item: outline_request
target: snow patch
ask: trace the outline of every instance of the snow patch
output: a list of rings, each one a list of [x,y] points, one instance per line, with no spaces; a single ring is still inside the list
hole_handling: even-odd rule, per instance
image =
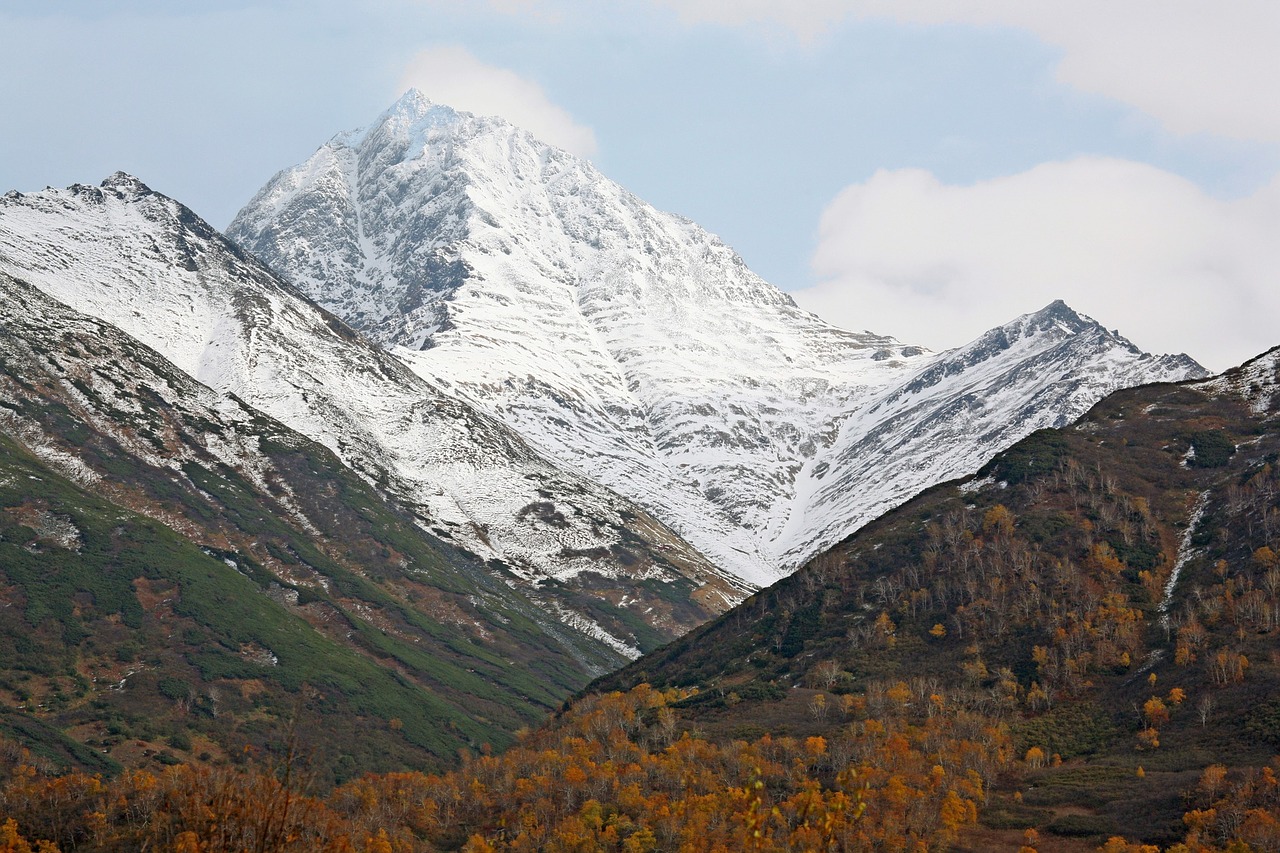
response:
[[[1197,554],[1191,546],[1192,538],[1206,510],[1210,492],[1206,490],[1200,494],[1192,510],[1179,546],[1177,557],[1169,578],[1166,583],[1162,600],[1158,608],[1162,626],[1167,629],[1169,624],[1168,612],[1172,602],[1172,598],[1182,571],[1187,562]]]

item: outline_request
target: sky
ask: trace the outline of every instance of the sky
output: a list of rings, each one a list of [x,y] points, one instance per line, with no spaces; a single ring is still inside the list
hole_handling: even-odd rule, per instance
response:
[[[661,209],[687,216],[725,239],[756,272],[832,323],[943,350],[1059,298],[1152,352],[1187,352],[1213,370],[1225,369],[1280,343],[1280,50],[1280,4],[1270,0],[624,0],[112,0],[6,0],[0,7],[0,192],[95,182],[124,168],[222,228],[276,171],[300,162],[335,133],[368,124],[410,85],[455,108],[501,116],[595,163],[605,174]]]

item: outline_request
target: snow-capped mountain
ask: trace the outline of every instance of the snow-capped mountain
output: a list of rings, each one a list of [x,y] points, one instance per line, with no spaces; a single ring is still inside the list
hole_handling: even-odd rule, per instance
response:
[[[696,224],[656,210],[603,176],[589,163],[539,141],[502,120],[458,112],[411,91],[366,129],[336,135],[304,164],[276,175],[235,218],[228,235],[320,303],[390,350],[426,380],[506,422],[549,456],[643,505],[716,562],[754,584],[766,584],[897,501],[939,480],[976,470],[987,456],[1039,427],[1072,420],[1111,390],[1128,384],[1203,375],[1191,359],[1146,356],[1122,339],[1059,304],[995,330],[968,347],[939,355],[882,335],[843,331],[796,307],[790,298],[752,273],[732,250]]]
[[[285,284],[179,203],[152,191],[135,178],[117,172],[99,187],[82,186],[0,197],[0,267],[78,311],[105,320],[162,354],[182,371],[220,393],[231,395],[324,445],[367,480],[413,509],[423,527],[488,561],[513,581],[533,588],[544,580],[595,585],[583,601],[609,609],[631,605],[662,635],[671,636],[698,619],[687,613],[673,618],[673,610],[722,607],[739,594],[698,553],[632,503],[589,480],[550,463],[505,424],[438,390]],[[608,635],[570,596],[547,593],[544,603],[567,625],[599,636],[625,654],[636,654],[637,638]],[[684,604],[648,602],[635,586],[647,578],[655,589],[678,590]],[[689,604],[689,591],[698,588],[698,604]]]
[[[992,330],[966,346],[939,354],[922,369],[876,392],[840,422],[837,438],[798,477],[798,497],[785,523],[771,532],[785,563],[795,563],[834,544],[854,530],[932,484],[974,473],[991,457],[1037,429],[1067,426],[1113,390],[1138,385],[1207,375],[1202,367],[1185,355],[1157,356],[1144,353],[1127,340],[1059,301]]]
[[[760,585],[781,574],[755,532],[784,510],[801,462],[816,452],[832,415],[925,354],[881,336],[838,330],[796,307],[791,299],[753,274],[727,246],[689,221],[657,211],[602,176],[589,163],[538,142],[500,119],[478,117],[433,104],[412,90],[369,129],[336,136],[304,165],[278,175],[234,221],[227,233],[316,300],[392,350],[417,372],[507,422],[547,453],[650,507],[716,561]]]

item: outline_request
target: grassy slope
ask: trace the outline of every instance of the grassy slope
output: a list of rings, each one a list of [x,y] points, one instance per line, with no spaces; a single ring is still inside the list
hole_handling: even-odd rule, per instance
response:
[[[92,745],[107,748],[141,740],[152,750],[162,737],[180,743],[206,739],[226,751],[238,743],[261,745],[279,738],[283,722],[293,714],[297,695],[306,697],[301,714],[321,716],[326,743],[317,749],[353,752],[372,765],[440,759],[462,745],[491,737],[490,727],[461,713],[455,702],[346,645],[335,643],[269,596],[259,584],[160,524],[91,495],[65,480],[5,438],[0,438],[0,551],[9,602],[0,619],[4,683],[22,711],[75,730],[99,731]],[[78,530],[78,548],[62,548],[22,522],[34,512],[51,515]],[[396,732],[387,723],[400,719],[404,727]],[[263,653],[274,654],[277,664],[264,663]],[[369,640],[372,649],[393,644]],[[432,670],[442,670],[441,664],[423,660]]]
[[[298,707],[319,733],[312,745],[324,773],[342,778],[360,770],[448,764],[461,746],[502,745],[598,672],[620,663],[618,654],[562,626],[510,583],[507,573],[424,533],[409,515],[340,463],[329,451],[265,417],[226,421],[210,405],[214,397],[141,345],[110,327],[68,311],[29,288],[9,282],[11,302],[0,347],[0,531],[0,645],[0,704],[11,729],[35,743],[56,729],[129,765],[208,755],[212,760],[280,741]],[[254,449],[258,473],[225,465],[208,448],[240,442]],[[41,459],[75,458],[100,478],[82,488]],[[84,753],[63,742],[51,751],[85,765]]]

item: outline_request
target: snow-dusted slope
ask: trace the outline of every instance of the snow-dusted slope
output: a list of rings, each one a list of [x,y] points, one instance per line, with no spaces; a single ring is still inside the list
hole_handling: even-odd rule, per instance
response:
[[[262,440],[301,441],[300,437],[264,432],[261,415],[236,398],[222,395],[197,382],[112,325],[73,310],[26,283],[0,271],[0,364],[17,378],[0,382],[0,429],[16,437],[29,450],[71,480],[112,494],[124,485],[110,482],[74,453],[58,445],[66,438],[41,425],[30,413],[48,407],[51,400],[23,392],[38,386],[52,387],[74,407],[81,423],[110,438],[120,455],[136,459],[139,465],[174,471],[191,462],[219,463],[236,471],[275,503],[271,511],[304,529],[315,530],[315,525],[298,506],[293,493],[261,449]],[[167,522],[177,515],[172,510],[155,514]],[[66,405],[54,394],[49,395],[57,405]]]
[[[887,507],[936,481],[975,470],[988,455],[1040,426],[1070,421],[1116,386],[1201,374],[1190,359],[1156,360],[1060,305],[1014,322],[957,351],[938,356],[887,337],[840,330],[797,308],[790,298],[753,274],[728,247],[693,223],[649,207],[582,161],[502,121],[453,111],[411,91],[367,129],[337,135],[304,164],[278,174],[238,215],[228,234],[292,282],[432,381],[510,424],[548,455],[633,498],[722,565],[756,584],[766,583]]]
[[[1256,414],[1280,410],[1280,347],[1276,347],[1250,360],[1237,368],[1233,368],[1197,386],[1202,389],[1215,394],[1238,394],[1249,402]]]
[[[921,349],[880,336],[842,331],[797,308],[790,298],[756,276],[721,241],[687,220],[657,211],[600,174],[589,163],[541,143],[502,120],[459,113],[410,92],[367,130],[338,135],[303,165],[280,174],[239,214],[227,233],[314,298],[405,360],[416,371],[508,422],[537,446],[651,508],[708,555],[757,584],[777,578],[777,565],[757,535],[792,501],[794,476],[830,432],[832,415],[926,357]]]
[[[816,463],[808,465],[800,478],[800,496],[784,526],[772,534],[784,563],[795,562],[829,546],[867,522],[934,483],[976,472],[992,455],[1040,428],[1066,426],[1113,390],[1151,382],[1174,381],[1205,375],[1205,370],[1187,356],[1155,356],[1141,352],[1132,343],[1059,302],[990,331],[968,345],[941,354],[907,380],[874,393],[841,424],[839,436]]]
[[[82,186],[0,197],[0,269],[23,278],[74,309],[108,321],[164,355],[183,371],[219,392],[233,395],[329,448],[367,479],[413,507],[424,525],[486,559],[498,560],[527,583],[548,577],[567,579],[584,572],[613,578],[652,579],[704,585],[710,601],[732,593],[698,554],[628,501],[582,477],[552,465],[507,426],[435,388],[283,283],[177,202],[149,190],[135,178],[118,173],[98,187]],[[565,623],[591,621],[569,609],[562,614]],[[631,647],[632,639],[618,638],[619,647]]]
[[[343,647],[359,649],[361,634],[351,629],[364,623],[399,636],[451,671],[457,685],[478,669],[493,688],[503,708],[520,708],[528,697],[512,679],[512,659],[535,659],[551,677],[541,701],[552,704],[627,658],[606,633],[566,630],[540,590],[521,589],[413,526],[394,501],[378,499],[353,473],[312,441],[232,397],[212,391],[115,326],[73,310],[31,286],[0,271],[0,438],[13,438],[52,469],[115,505],[154,518],[208,553],[215,548],[227,570],[251,575],[264,595]],[[472,640],[460,661],[439,637],[404,615],[407,609]],[[493,714],[494,698],[465,690],[447,699],[471,713],[484,706]],[[353,584],[334,568],[342,566],[363,576],[365,584]]]

